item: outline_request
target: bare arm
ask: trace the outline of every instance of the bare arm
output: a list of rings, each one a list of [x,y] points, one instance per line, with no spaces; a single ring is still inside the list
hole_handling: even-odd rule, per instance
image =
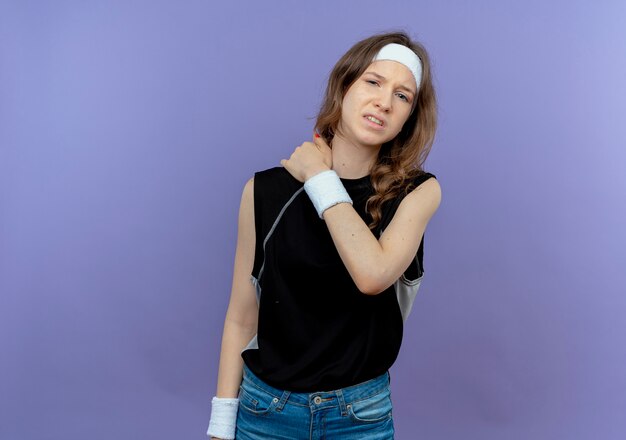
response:
[[[369,228],[350,203],[339,203],[324,210],[322,215],[341,259],[358,289],[364,294],[375,295],[382,292],[394,283],[402,274],[415,256],[428,222],[440,204],[441,192],[439,184],[435,178],[430,178],[414,189],[402,200],[390,223],[386,228],[380,238],[375,237]],[[316,134],[313,142],[305,142],[292,153],[289,159],[279,161],[295,179],[306,184],[308,180],[322,172],[331,170],[332,164],[332,151],[324,140]]]
[[[428,222],[440,204],[441,196],[440,187],[436,179],[430,178],[409,193],[402,201],[392,220],[378,240],[352,206],[347,203],[340,203],[325,210],[323,216],[335,245],[342,260],[355,283],[361,292],[372,295],[382,292],[401,276],[415,256]]]
[[[224,323],[219,366],[217,390],[217,397],[224,397],[233,398],[237,397],[243,374],[243,360],[240,353],[256,333],[258,320],[258,308],[255,289],[250,279],[254,263],[255,249],[255,235],[253,185],[253,177],[245,185],[241,200],[238,224],[238,235],[230,300]]]

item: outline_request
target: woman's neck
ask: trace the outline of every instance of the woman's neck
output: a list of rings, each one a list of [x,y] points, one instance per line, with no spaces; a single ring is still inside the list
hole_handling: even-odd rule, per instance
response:
[[[336,134],[331,142],[332,158],[333,165],[332,168],[340,178],[351,179],[359,178],[369,174],[371,167],[376,161],[380,147],[368,146],[359,145],[344,138],[340,135]]]

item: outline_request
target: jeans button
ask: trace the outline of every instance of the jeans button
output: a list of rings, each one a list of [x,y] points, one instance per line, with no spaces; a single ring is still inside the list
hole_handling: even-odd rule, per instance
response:
[[[314,399],[314,401],[316,404],[320,404],[322,401],[321,397],[320,396],[316,396]]]
[[[273,402],[276,403],[280,400],[279,399],[275,397],[274,399],[273,397]]]

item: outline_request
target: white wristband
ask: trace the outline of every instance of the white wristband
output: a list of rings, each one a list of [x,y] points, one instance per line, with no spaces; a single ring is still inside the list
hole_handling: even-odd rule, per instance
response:
[[[230,440],[235,439],[236,423],[239,399],[237,398],[223,398],[213,397],[212,402],[212,408],[209,426],[207,432],[207,436],[214,437],[221,439]]]
[[[327,170],[315,175],[304,182],[304,188],[312,202],[320,218],[323,219],[322,215],[325,210],[338,203],[345,202],[352,204],[352,200],[346,190],[337,174],[334,170]]]

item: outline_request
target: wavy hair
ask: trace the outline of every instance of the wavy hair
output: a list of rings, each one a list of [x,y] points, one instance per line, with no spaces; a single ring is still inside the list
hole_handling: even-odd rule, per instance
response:
[[[338,61],[330,73],[324,98],[316,120],[315,129],[330,147],[341,118],[343,98],[350,87],[366,70],[379,50],[388,43],[397,43],[406,46],[415,52],[422,64],[422,77],[412,111],[399,134],[395,138],[381,145],[377,159],[370,168],[371,179],[374,192],[366,201],[365,208],[373,220],[367,226],[373,231],[379,225],[382,218],[382,207],[388,201],[394,200],[402,191],[406,195],[413,187],[413,179],[425,173],[423,166],[433,144],[437,123],[437,108],[436,97],[432,81],[430,60],[426,50],[419,42],[411,40],[404,30],[386,33],[376,34],[354,44]]]

